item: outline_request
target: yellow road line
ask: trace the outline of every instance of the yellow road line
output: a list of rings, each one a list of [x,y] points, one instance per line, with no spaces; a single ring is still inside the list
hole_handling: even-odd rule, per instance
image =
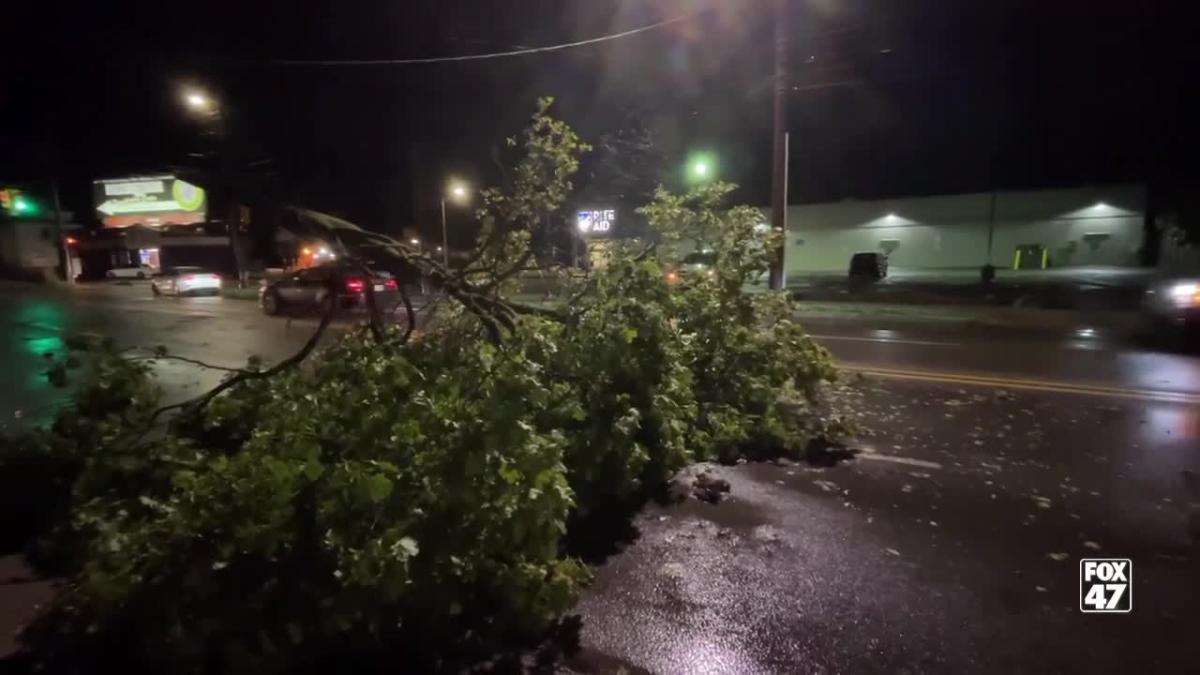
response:
[[[847,363],[838,363],[843,370],[893,379],[901,379],[997,388],[1013,389],[1143,400],[1148,400],[1194,404],[1200,405],[1200,395],[1178,392],[1126,388],[1082,383],[973,375],[963,373],[894,369]]]

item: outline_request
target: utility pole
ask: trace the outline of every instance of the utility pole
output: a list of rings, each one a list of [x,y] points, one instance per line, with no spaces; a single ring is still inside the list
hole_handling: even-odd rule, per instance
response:
[[[449,256],[448,241],[447,214],[446,205],[446,197],[443,195],[440,202],[441,206],[441,220],[443,245],[442,243],[443,261],[444,267],[449,271],[449,265],[448,254]]]
[[[772,257],[769,280],[771,289],[777,291],[786,289],[785,257],[788,235],[787,207],[788,203],[788,144],[786,99],[788,82],[787,71],[789,9],[787,0],[773,0],[774,43],[773,159],[772,164],[772,228],[779,237],[779,244]]]
[[[210,125],[207,131],[215,137],[214,150],[217,154],[218,172],[218,181],[224,196],[227,200],[225,220],[235,264],[238,287],[244,287],[245,283],[246,267],[240,239],[240,211],[236,197],[234,144],[232,140],[227,108],[222,101],[209,95],[200,89],[188,89],[181,92],[183,101],[198,118],[202,125]]]
[[[57,176],[50,179],[55,222],[55,234],[63,259],[63,273],[65,282],[69,284],[74,283],[70,250],[63,232],[64,226],[58,182]]]
[[[237,200],[235,186],[235,159],[233,155],[233,143],[231,139],[225,112],[223,107],[218,109],[216,122],[217,126],[219,161],[221,178],[228,201],[226,205],[226,223],[236,270],[237,288],[244,288],[247,273],[240,233],[240,207]]]

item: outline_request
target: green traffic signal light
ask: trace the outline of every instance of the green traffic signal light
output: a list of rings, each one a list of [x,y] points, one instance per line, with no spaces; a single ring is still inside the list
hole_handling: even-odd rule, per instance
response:
[[[23,196],[18,196],[13,200],[12,207],[13,213],[17,215],[36,215],[38,211],[37,204]]]
[[[692,155],[688,160],[686,169],[687,181],[691,183],[705,183],[715,179],[717,172],[717,163],[715,155],[706,152]]]

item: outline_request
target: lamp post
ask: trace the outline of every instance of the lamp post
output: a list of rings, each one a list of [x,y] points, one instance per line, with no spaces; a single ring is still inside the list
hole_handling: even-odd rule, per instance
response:
[[[449,269],[449,262],[448,258],[449,254],[447,220],[447,197],[460,204],[465,204],[469,196],[469,191],[466,185],[460,182],[455,181],[451,181],[447,189],[441,196],[441,220],[443,240],[441,249],[443,254],[443,262],[445,267]]]
[[[235,265],[238,287],[245,287],[245,268],[244,253],[240,244],[240,213],[233,191],[234,167],[226,115],[219,101],[201,89],[187,88],[180,92],[182,102],[191,113],[203,121],[211,121],[214,125],[213,130],[218,142],[217,147],[220,176],[228,195],[225,218]]]

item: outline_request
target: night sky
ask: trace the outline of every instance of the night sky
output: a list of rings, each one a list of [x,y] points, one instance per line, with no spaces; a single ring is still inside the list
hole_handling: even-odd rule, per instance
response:
[[[519,129],[541,94],[558,96],[560,113],[590,140],[633,115],[653,131],[658,150],[677,168],[690,151],[710,150],[720,158],[721,176],[742,184],[742,199],[765,205],[769,187],[771,4],[768,0],[398,0],[386,2],[160,2],[25,3],[5,9],[3,39],[5,78],[0,94],[0,181],[61,176],[68,207],[90,216],[88,184],[95,177],[154,171],[183,163],[206,142],[177,99],[180,86],[200,84],[222,99],[245,160],[262,160],[277,196],[387,230],[434,223],[440,184],[451,173],[482,183],[496,179],[491,150]],[[1200,38],[1196,21],[1157,2],[793,0],[791,69],[792,202],[801,202],[1130,180],[1195,178],[1200,116],[1193,91],[1200,82]],[[649,33],[578,50],[473,63],[401,66],[287,66],[287,59],[376,59],[458,55],[554,44],[617,32],[690,13],[693,18]]]

